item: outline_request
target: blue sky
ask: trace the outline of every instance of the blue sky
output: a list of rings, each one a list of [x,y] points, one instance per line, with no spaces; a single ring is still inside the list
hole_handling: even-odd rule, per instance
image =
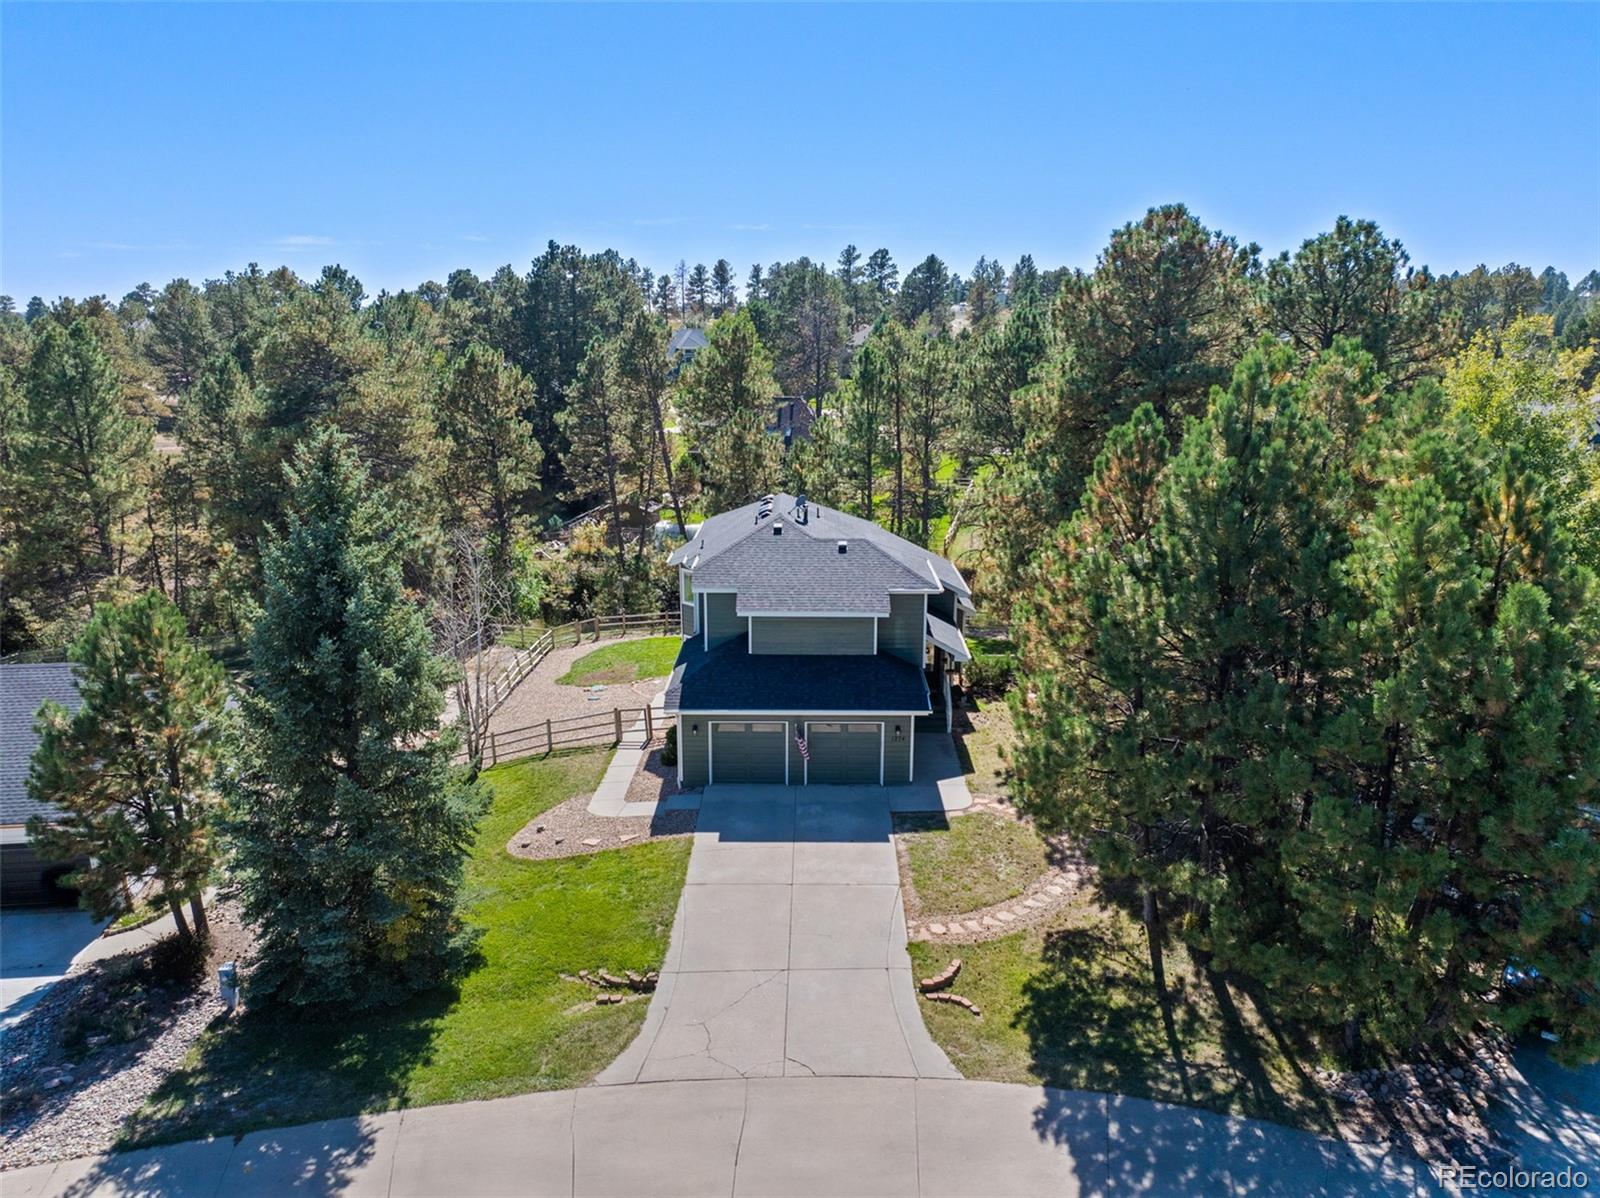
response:
[[[886,245],[904,269],[932,250],[965,274],[980,254],[1089,266],[1111,230],[1157,203],[1182,199],[1207,223],[1276,253],[1328,227],[1339,213],[1372,217],[1435,270],[1514,261],[1580,274],[1600,264],[1600,131],[1592,85],[1600,53],[1600,5],[841,7],[230,5],[36,5],[0,4],[0,290],[18,297],[123,293],[137,282],[213,276],[253,260],[313,274],[324,262],[342,261],[374,292],[443,277],[453,267],[525,266],[549,238],[620,250],[654,269],[728,256],[742,279],[750,263]]]

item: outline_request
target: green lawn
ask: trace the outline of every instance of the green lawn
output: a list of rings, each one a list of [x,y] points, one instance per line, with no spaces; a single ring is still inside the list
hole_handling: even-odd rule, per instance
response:
[[[671,673],[683,640],[675,636],[659,636],[619,642],[598,648],[578,659],[557,681],[569,685],[590,685],[600,683],[628,683],[636,680],[667,676]]]
[[[320,1024],[253,1014],[206,1031],[185,1063],[127,1123],[120,1146],[126,1147],[404,1106],[460,1101],[583,1085],[630,1042],[645,1016],[644,1000],[596,1008],[591,988],[559,977],[585,967],[644,972],[661,966],[691,844],[681,838],[553,861],[521,861],[504,851],[510,836],[536,814],[597,785],[610,753],[591,750],[514,762],[485,772],[493,791],[493,805],[481,823],[467,872],[466,917],[481,934],[479,963],[450,991],[422,996],[402,1008]]]
[[[1013,898],[1044,872],[1047,866],[1044,843],[1032,829],[1000,815],[979,812],[951,819],[948,828],[915,832],[906,836],[911,875],[924,917],[968,912]]]
[[[976,794],[1007,796],[1009,792],[1009,768],[1005,755],[1015,742],[1015,733],[1009,707],[1003,697],[974,699],[975,710],[958,710],[955,731],[957,754],[971,790]]]
[[[1063,912],[1051,927],[1031,929],[981,944],[910,944],[916,976],[928,976],[959,955],[964,965],[951,989],[977,1003],[983,1017],[943,1004],[920,1004],[929,1031],[965,1077],[1131,1095],[1255,1117],[1317,1130],[1331,1129],[1334,1113],[1300,1077],[1324,1061],[1291,1031],[1266,1019],[1245,994],[1197,968],[1183,952],[1169,951],[1164,958],[1172,1001],[1165,1017],[1155,994],[1142,929],[1126,915],[1086,903]]]

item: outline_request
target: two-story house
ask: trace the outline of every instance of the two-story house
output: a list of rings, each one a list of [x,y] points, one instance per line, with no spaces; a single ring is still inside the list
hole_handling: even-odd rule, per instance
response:
[[[679,781],[689,787],[738,781],[795,785],[907,783],[914,777],[917,731],[949,732],[951,669],[970,657],[961,630],[972,608],[969,587],[953,564],[873,523],[782,493],[710,518],[668,560],[679,567],[683,646],[666,692],[665,712],[676,721]]]

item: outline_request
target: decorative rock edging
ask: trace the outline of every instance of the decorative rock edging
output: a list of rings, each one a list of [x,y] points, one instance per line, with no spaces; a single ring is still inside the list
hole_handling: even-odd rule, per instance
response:
[[[949,986],[960,971],[962,963],[960,958],[954,958],[945,969],[933,977],[921,979],[918,984],[921,991],[928,993],[942,990]]]
[[[907,930],[910,941],[978,942],[995,939],[1045,920],[1069,904],[1087,884],[1092,867],[1060,837],[1047,841],[1048,854],[1055,861],[1017,896],[977,910],[951,915],[908,916]],[[951,817],[961,819],[979,811],[1020,822],[1026,822],[1009,803],[993,796],[975,796],[972,807]],[[897,834],[897,854],[901,865],[902,883],[908,895],[914,893],[904,845]]]
[[[960,995],[946,992],[938,992],[936,993],[926,993],[922,996],[929,1001],[945,1003],[959,1006],[967,1010],[975,1016],[981,1017],[981,1011],[972,1001]]]

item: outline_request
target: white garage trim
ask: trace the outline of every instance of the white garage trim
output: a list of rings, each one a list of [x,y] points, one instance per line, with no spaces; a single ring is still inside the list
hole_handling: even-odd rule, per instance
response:
[[[684,778],[684,760],[686,753],[685,739],[682,726],[683,722],[683,716],[679,715],[675,717],[677,756],[677,782],[681,789]]]

